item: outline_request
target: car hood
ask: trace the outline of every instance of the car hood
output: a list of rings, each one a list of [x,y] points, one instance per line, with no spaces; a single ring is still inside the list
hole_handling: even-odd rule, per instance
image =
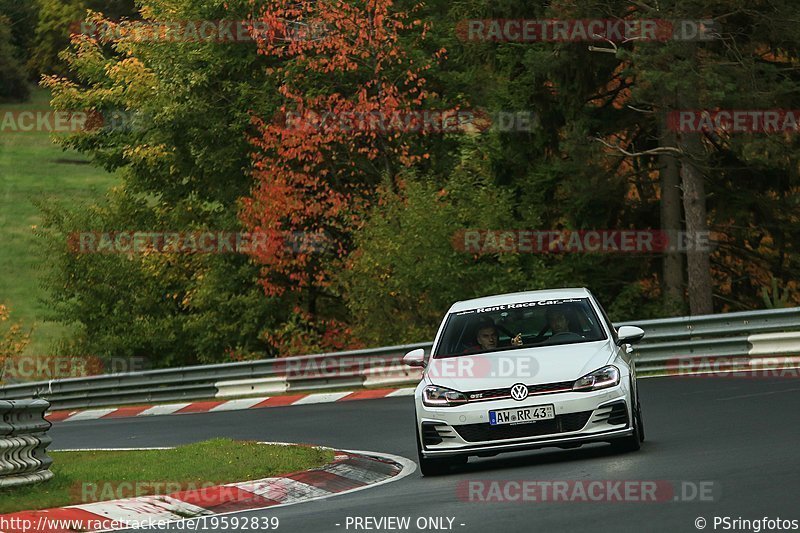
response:
[[[470,391],[509,387],[517,383],[529,385],[542,384],[576,380],[581,377],[608,364],[614,354],[614,346],[609,340],[602,341],[506,350],[484,354],[468,355],[442,359],[431,359],[425,373],[428,380],[433,384],[460,391]]]

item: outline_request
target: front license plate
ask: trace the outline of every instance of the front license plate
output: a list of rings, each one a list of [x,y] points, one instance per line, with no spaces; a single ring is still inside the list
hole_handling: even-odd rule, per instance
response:
[[[555,418],[554,410],[554,406],[552,405],[545,405],[522,408],[508,409],[496,411],[489,411],[489,417],[490,425],[519,424],[530,423],[542,420],[552,419]]]

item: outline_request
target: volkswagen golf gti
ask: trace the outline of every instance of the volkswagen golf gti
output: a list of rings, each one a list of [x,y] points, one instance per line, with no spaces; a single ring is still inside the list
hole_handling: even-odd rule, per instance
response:
[[[500,453],[549,447],[572,448],[591,442],[607,442],[621,451],[637,451],[645,437],[631,345],[644,336],[644,330],[633,326],[623,326],[616,330],[591,292],[583,288],[523,292],[481,298],[455,303],[444,318],[429,354],[420,349],[405,354],[404,363],[424,367],[422,379],[415,392],[417,444],[422,476],[444,474],[453,466],[466,463],[469,456],[487,457]]]

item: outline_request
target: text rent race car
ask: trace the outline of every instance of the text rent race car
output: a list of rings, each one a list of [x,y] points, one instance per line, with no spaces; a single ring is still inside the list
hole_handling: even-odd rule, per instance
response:
[[[645,334],[639,327],[625,326],[616,331],[602,308],[587,288],[524,292],[488,297],[456,303],[451,307],[438,331],[431,353],[426,357],[422,349],[409,352],[403,360],[407,365],[425,367],[422,380],[415,392],[417,441],[422,475],[443,474],[449,466],[466,463],[468,456],[491,456],[503,452],[549,447],[573,448],[589,442],[606,441],[623,451],[637,450],[645,437],[630,344],[641,339]]]

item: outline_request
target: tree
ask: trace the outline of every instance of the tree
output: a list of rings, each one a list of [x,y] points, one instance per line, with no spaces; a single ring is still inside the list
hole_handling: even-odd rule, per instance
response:
[[[766,162],[759,153],[763,144],[775,145],[775,139],[759,135],[734,134],[721,128],[696,132],[687,131],[650,137],[650,146],[678,149],[685,228],[691,236],[715,229],[722,242],[716,251],[694,249],[687,252],[688,298],[692,314],[704,314],[728,307],[751,308],[758,305],[760,289],[772,276],[760,256],[766,249],[753,254],[735,226],[748,226],[759,233],[765,232],[782,244],[794,228],[788,221],[778,222],[771,213],[792,213],[776,209],[776,198],[785,197],[797,184],[797,149],[783,145],[784,157]],[[673,40],[662,43],[635,43],[619,52],[619,59],[628,63],[630,75],[636,78],[629,103],[633,106],[652,110],[654,116],[662,117],[677,109],[761,109],[775,107],[792,109],[796,102],[789,94],[796,94],[800,80],[797,70],[791,66],[797,57],[798,39],[785,21],[796,8],[792,2],[778,2],[765,5],[737,2],[688,2],[655,9],[640,4],[636,13],[641,17],[674,20],[713,20],[709,40],[700,42]],[[762,202],[772,204],[772,209],[758,211],[766,216],[746,222],[739,217],[751,210],[750,205]],[[788,262],[778,261],[772,267],[784,272]]]
[[[80,22],[84,21],[88,10],[102,13],[112,21],[135,18],[138,13],[134,0],[30,0],[29,4],[35,4],[39,14],[31,39],[28,66],[30,73],[67,75],[69,69],[59,57],[60,52],[69,46],[71,33],[79,32]]]
[[[378,201],[374,203],[364,224],[356,233],[355,247],[338,279],[338,284],[347,301],[358,337],[369,345],[404,344],[432,339],[446,309],[457,300],[500,293],[557,286],[565,283],[562,270],[547,268],[541,256],[528,256],[510,253],[482,253],[464,246],[463,231],[486,228],[508,228],[514,224],[513,193],[493,183],[489,166],[491,160],[481,145],[484,138],[478,136],[461,141],[464,145],[460,153],[460,164],[453,169],[443,187],[436,186],[435,180],[409,174],[405,176],[398,190],[383,187]]]
[[[9,27],[11,35],[11,42],[15,50],[14,56],[20,65],[25,66],[30,56],[34,33],[39,15],[39,6],[36,1],[26,2],[20,2],[13,0],[0,0],[0,16],[5,16],[8,20],[7,24],[2,25]],[[29,75],[30,80],[35,77]]]
[[[267,295],[296,298],[310,321],[341,315],[341,301],[331,289],[332,273],[352,247],[352,233],[381,183],[391,189],[399,170],[429,157],[418,145],[420,119],[408,125],[409,116],[431,107],[435,96],[426,87],[425,74],[432,60],[408,51],[408,40],[425,38],[426,26],[407,12],[396,10],[391,0],[313,2],[271,1],[263,19],[273,31],[260,42],[263,55],[280,60],[272,75],[282,81],[279,90],[282,100],[278,121],[258,120],[259,135],[252,140],[258,151],[254,159],[256,186],[243,204],[242,219],[251,231],[266,233],[271,246],[253,254],[263,267],[262,282]],[[285,234],[308,233],[326,241],[328,253],[297,253],[282,242]],[[315,38],[282,39],[290,22],[322,30]]]
[[[28,99],[30,90],[26,80],[27,76],[18,58],[19,52],[12,42],[11,20],[0,11],[0,102],[7,101],[24,101]]]
[[[102,201],[69,212],[50,202],[42,202],[54,266],[49,284],[54,309],[62,321],[75,325],[78,333],[65,343],[64,350],[107,356],[152,356],[153,366],[169,366],[276,355],[265,335],[291,314],[291,305],[265,297],[257,283],[258,267],[244,254],[72,254],[65,243],[74,232],[141,231],[145,232],[204,231],[243,232],[237,217],[238,201],[251,187],[248,135],[252,135],[250,112],[268,115],[275,111],[275,82],[266,73],[270,61],[258,54],[255,42],[140,42],[130,35],[102,43],[92,36],[76,35],[65,59],[71,78],[50,76],[44,84],[53,91],[53,106],[60,110],[89,110],[104,121],[58,142],[87,154],[95,164],[117,173],[122,183]],[[227,6],[183,0],[152,0],[141,5],[147,21],[155,24],[176,20],[244,20],[251,11],[249,1],[227,2]],[[102,16],[94,14],[89,21],[104,23]]]
[[[615,140],[616,136],[634,140],[647,133],[641,129],[641,114],[619,104],[630,94],[631,80],[614,55],[593,53],[586,42],[471,42],[452,40],[447,43],[449,61],[443,69],[448,94],[460,89],[469,105],[486,108],[491,112],[528,112],[536,114],[540,126],[530,131],[497,131],[486,140],[491,175],[496,184],[512,192],[514,211],[513,227],[540,230],[638,229],[659,228],[657,165],[621,157],[593,139]],[[619,297],[624,318],[668,314],[665,304],[652,301],[658,297],[660,281],[652,273],[660,258],[656,255],[598,254],[554,254],[541,257],[547,267],[564,272],[570,285],[587,284],[610,308]],[[444,16],[451,27],[467,19],[516,19],[521,12],[529,19],[584,19],[598,16],[599,11],[563,3],[533,6],[524,2],[513,2],[500,5],[473,3],[448,4]]]

